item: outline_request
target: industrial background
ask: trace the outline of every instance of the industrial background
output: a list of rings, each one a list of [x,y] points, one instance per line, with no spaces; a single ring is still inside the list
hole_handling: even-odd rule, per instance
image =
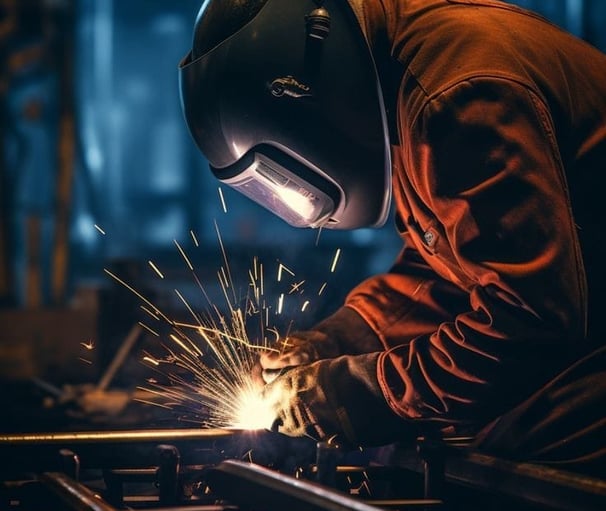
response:
[[[383,229],[342,232],[296,230],[225,187],[220,189],[186,130],[179,103],[177,64],[190,48],[193,25],[201,0],[0,0],[0,274],[0,429],[10,431],[71,428],[78,419],[80,428],[90,419],[61,408],[61,397],[76,385],[95,385],[104,390],[133,389],[147,376],[137,358],[156,341],[137,327],[142,313],[139,293],[176,318],[189,316],[187,303],[203,308],[200,281],[212,303],[222,304],[220,269],[228,259],[234,286],[246,290],[251,263],[264,261],[268,296],[276,299],[272,321],[278,329],[305,328],[332,311],[354,284],[369,275],[388,268],[400,245],[390,222]],[[522,0],[513,3],[530,8],[605,51],[606,47],[606,3],[602,0]],[[304,313],[293,301],[277,305],[280,270],[305,283],[310,302]],[[130,418],[126,415],[108,417],[96,416],[96,425],[113,427]],[[139,425],[149,419],[147,410],[131,419]],[[170,421],[172,417],[153,413],[152,421]]]

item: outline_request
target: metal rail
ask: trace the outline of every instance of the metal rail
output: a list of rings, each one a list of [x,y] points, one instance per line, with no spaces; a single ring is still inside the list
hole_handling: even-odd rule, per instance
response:
[[[107,443],[156,442],[197,440],[213,440],[228,439],[239,433],[239,430],[223,429],[164,429],[142,430],[106,431],[60,432],[12,434],[0,434],[0,446],[66,444]]]
[[[201,429],[166,429],[158,430],[54,432],[42,433],[8,434],[0,434],[0,458],[12,460],[9,465],[0,465],[0,475],[19,471],[52,472],[62,471],[64,462],[58,454],[62,449],[77,452],[82,468],[123,468],[135,466],[142,467],[155,465],[157,461],[156,446],[163,444],[176,445],[183,454],[183,462],[187,464],[205,464],[211,462],[217,462],[234,452],[234,456],[239,453],[241,444],[245,445],[253,441],[244,432],[226,429]]]
[[[48,472],[40,475],[40,481],[72,509],[79,511],[118,511],[116,508],[110,505],[103,500],[95,493],[87,487],[82,484],[77,482],[66,475],[61,473]]]
[[[426,442],[421,439],[417,454],[407,449],[394,456],[393,465],[425,475],[426,491],[428,486],[432,489],[427,496],[440,497],[447,495],[448,491],[446,484],[467,488],[472,491],[482,491],[495,496],[499,496],[547,511],[604,511],[606,507],[606,480],[533,463],[511,461],[482,453],[463,447],[452,446],[445,442]]]
[[[267,511],[282,511],[286,508],[290,511],[379,511],[381,507],[369,504],[359,499],[355,499],[344,493],[313,482],[298,479],[252,463],[231,460],[227,460],[208,470],[207,481],[212,492],[224,497],[227,501],[248,510],[252,504],[255,509],[263,509]],[[444,503],[438,499],[403,500],[396,501],[399,509],[439,506]]]
[[[447,480],[470,487],[486,489],[498,494],[506,495],[525,502],[539,505],[546,509],[562,511],[604,511],[606,507],[606,481],[604,480],[530,463],[516,463],[477,453],[469,453],[465,455],[446,457],[444,464],[444,469]]]

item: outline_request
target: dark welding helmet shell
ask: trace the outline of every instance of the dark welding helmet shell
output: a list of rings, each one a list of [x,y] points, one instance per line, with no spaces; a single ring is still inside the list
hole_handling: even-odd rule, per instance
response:
[[[196,49],[197,41],[205,40],[199,33],[194,33],[194,48],[180,63],[180,85],[182,106],[189,130],[217,178],[248,196],[295,226],[346,229],[381,226],[388,216],[391,194],[391,167],[388,135],[382,95],[372,55],[351,7],[345,0],[324,1],[320,10],[317,2],[309,0],[268,0],[251,20],[207,51]],[[203,7],[198,17],[195,30],[208,25]],[[296,210],[302,196],[304,204],[301,215]],[[273,190],[283,186],[288,188],[277,194]]]

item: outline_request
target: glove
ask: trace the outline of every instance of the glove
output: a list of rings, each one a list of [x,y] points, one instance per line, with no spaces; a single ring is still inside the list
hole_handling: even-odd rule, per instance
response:
[[[259,365],[261,369],[261,374],[265,383],[269,383],[275,379],[279,374],[290,368],[311,363],[326,358],[332,358],[338,355],[336,343],[324,333],[317,331],[301,331],[284,338],[279,339],[273,346],[274,350],[261,353],[259,360]]]
[[[337,439],[340,444],[355,446],[384,445],[411,433],[412,427],[390,409],[378,385],[376,373],[379,352],[356,356],[342,356],[337,358],[320,360],[308,365],[303,365],[286,370],[263,389],[263,398],[273,409],[276,417],[275,428],[279,432],[292,437],[309,436],[317,440]]]
[[[261,374],[265,383],[269,383],[286,368],[307,364],[323,359],[334,358],[340,355],[369,353],[378,351],[382,349],[381,343],[365,321],[353,310],[347,307],[343,307],[334,314],[317,325],[313,330],[296,332],[285,338],[279,339],[273,347],[275,351],[269,351],[261,354],[256,372]]]

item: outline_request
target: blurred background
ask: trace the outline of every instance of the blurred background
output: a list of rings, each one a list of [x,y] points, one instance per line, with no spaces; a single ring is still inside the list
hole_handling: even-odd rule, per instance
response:
[[[137,358],[161,338],[140,325],[150,320],[140,296],[171,317],[192,322],[192,311],[202,311],[210,304],[227,307],[221,272],[230,273],[231,304],[245,299],[253,272],[263,266],[268,323],[280,330],[305,328],[335,310],[351,287],[367,276],[387,269],[400,247],[390,222],[382,229],[343,232],[296,230],[226,187],[219,187],[187,132],[179,104],[177,65],[190,48],[192,28],[201,0],[0,0],[0,384],[1,429],[5,431],[70,427],[74,416],[60,406],[76,386],[93,384],[102,389],[131,389],[147,377]],[[601,0],[520,0],[513,3],[530,8],[599,48],[606,50],[606,3]]]

